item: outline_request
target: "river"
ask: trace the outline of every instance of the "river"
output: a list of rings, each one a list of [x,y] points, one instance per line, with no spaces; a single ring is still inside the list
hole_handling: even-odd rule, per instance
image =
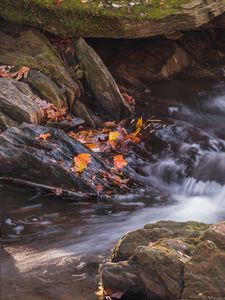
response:
[[[160,99],[155,107],[155,116],[159,112],[169,118],[179,120],[210,136],[210,147],[205,147],[204,158],[198,166],[193,169],[192,176],[176,178],[177,163],[169,153],[159,160],[148,165],[148,176],[144,177],[156,188],[156,192],[140,197],[129,197],[111,203],[77,202],[41,195],[37,192],[25,191],[10,187],[0,187],[1,212],[2,219],[1,236],[3,244],[1,259],[1,291],[2,299],[7,300],[21,299],[26,300],[87,300],[102,299],[94,293],[98,289],[99,279],[97,273],[99,263],[107,259],[116,241],[128,231],[141,227],[145,224],[159,220],[174,220],[178,221],[195,220],[209,223],[225,220],[225,84],[221,82],[183,82],[182,78],[172,80],[160,86],[156,83],[152,88],[152,93],[156,99]],[[142,111],[144,116],[148,118],[152,113],[152,105],[147,103]],[[200,147],[190,139],[188,145],[194,148]]]

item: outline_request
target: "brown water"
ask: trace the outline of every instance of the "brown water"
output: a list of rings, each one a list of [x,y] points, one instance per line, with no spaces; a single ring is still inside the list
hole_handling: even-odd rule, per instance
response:
[[[210,223],[225,219],[225,149],[225,83],[213,83],[201,86],[196,90],[195,85],[191,88],[176,81],[164,85],[164,91],[158,89],[158,96],[160,100],[161,110],[155,108],[160,114],[166,115],[172,119],[184,120],[188,124],[194,125],[196,129],[201,129],[210,136],[209,143],[206,148],[201,148],[202,144],[193,142],[191,138],[183,143],[179,151],[184,151],[185,147],[201,151],[206,156],[205,161],[195,168],[188,178],[176,176],[183,169],[169,153],[164,153],[163,157],[158,157],[154,163],[150,162],[146,167],[149,175],[139,179],[147,181],[155,187],[154,192],[141,197],[126,197],[110,203],[103,203],[85,202],[79,203],[63,199],[40,195],[36,193],[7,187],[0,187],[1,215],[1,236],[3,244],[1,259],[1,299],[8,300],[44,300],[48,299],[61,300],[93,300],[98,298],[95,294],[99,284],[98,271],[98,264],[108,258],[116,241],[128,231],[141,227],[147,223],[163,219],[182,220],[197,220]],[[141,112],[147,116],[152,112],[153,103],[148,108]],[[183,134],[183,123],[175,128]],[[203,180],[206,173],[208,177]],[[176,89],[176,83],[180,90]],[[165,133],[171,137],[169,132]]]

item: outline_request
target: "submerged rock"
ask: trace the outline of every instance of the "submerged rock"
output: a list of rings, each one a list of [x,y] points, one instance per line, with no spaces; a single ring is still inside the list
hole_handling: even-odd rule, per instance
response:
[[[224,299],[225,295],[225,252],[224,250],[225,222],[214,225],[210,225],[196,222],[184,222],[162,221],[154,224],[147,225],[142,229],[131,232],[126,235],[119,241],[114,250],[112,257],[111,262],[102,264],[100,270],[104,289],[114,292],[118,291],[124,294],[130,294],[144,293],[148,299]]]
[[[0,78],[0,129],[3,130],[8,127],[17,125],[23,122],[40,124],[46,119],[43,113],[36,103],[33,101],[34,95],[27,84],[12,79]]]
[[[122,1],[87,1],[87,4],[82,1],[64,1],[58,6],[55,1],[47,1],[33,0],[28,2],[25,0],[6,0],[0,2],[0,16],[11,21],[31,25],[48,31],[53,33],[66,35],[72,33],[77,36],[96,37],[131,38],[138,38],[169,34],[177,31],[190,30],[195,29],[210,22],[211,20],[225,11],[225,7],[224,0],[210,0],[206,1],[202,0],[170,1]]]

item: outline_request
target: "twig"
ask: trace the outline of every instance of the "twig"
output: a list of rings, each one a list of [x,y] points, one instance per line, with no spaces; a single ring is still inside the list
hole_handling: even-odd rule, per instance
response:
[[[3,176],[4,177],[0,177],[0,182],[6,183],[7,184],[11,184],[19,186],[24,186],[28,187],[42,190],[44,192],[50,192],[55,196],[68,196],[79,201],[80,200],[88,199],[93,198],[97,200],[104,200],[104,201],[108,200],[112,200],[112,197],[111,197],[107,195],[100,195],[96,193],[89,193],[77,192],[66,189],[61,188],[37,183],[35,182],[25,180],[16,178]]]

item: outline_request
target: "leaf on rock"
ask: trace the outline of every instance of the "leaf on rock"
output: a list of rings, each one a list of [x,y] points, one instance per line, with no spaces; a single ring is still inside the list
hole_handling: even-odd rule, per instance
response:
[[[116,148],[116,146],[118,141],[119,135],[120,137],[120,132],[118,131],[113,131],[109,133],[109,144],[113,147],[111,148]]]
[[[15,80],[19,80],[23,78],[27,78],[29,70],[30,70],[29,67],[22,66],[20,70],[11,74],[11,77],[15,78]]]
[[[22,67],[17,71],[13,73],[10,73],[11,69],[15,67],[11,66],[1,66],[0,69],[0,77],[9,78],[14,78],[15,80],[19,80],[23,78],[27,78],[28,73],[30,69],[29,68],[24,66]]]
[[[83,172],[91,162],[91,155],[87,153],[82,153],[74,157],[75,171],[76,172],[79,174]]]
[[[114,165],[116,169],[120,170],[126,167],[128,163],[127,162],[124,158],[123,155],[118,155],[114,156]]]
[[[40,135],[36,138],[38,139],[40,139],[47,140],[51,135],[51,133],[45,133]]]

